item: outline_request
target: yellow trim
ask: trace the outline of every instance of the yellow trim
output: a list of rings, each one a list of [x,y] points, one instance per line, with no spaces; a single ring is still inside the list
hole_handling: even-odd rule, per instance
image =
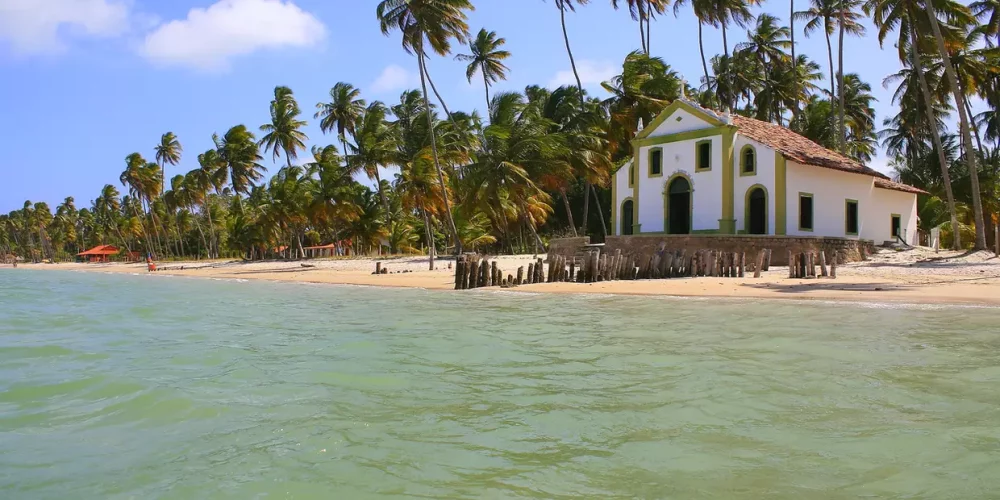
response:
[[[746,144],[741,148],[739,156],[739,174],[741,177],[750,176],[755,176],[757,173],[757,157],[756,148],[750,144]],[[745,168],[746,154],[748,150],[753,153],[753,169],[748,172]]]
[[[619,219],[616,219],[616,224],[620,224],[619,226],[621,229],[620,235],[625,235],[624,228],[624,214],[625,216],[624,207],[625,203],[632,202],[633,204],[632,214],[633,218],[632,230],[631,234],[636,234],[635,228],[636,222],[637,208],[632,198],[626,196],[616,208]]]
[[[633,187],[635,183],[635,175],[637,166],[632,162],[629,163],[628,178],[627,176],[628,183],[628,187]]]
[[[775,235],[785,235],[787,231],[787,197],[786,193],[787,169],[786,160],[780,152],[775,151],[775,177],[774,181],[775,189]]]
[[[724,234],[735,234],[736,230],[736,225],[734,209],[734,192],[735,178],[734,151],[735,127],[727,127],[722,136],[722,218],[720,221],[720,232]]]
[[[860,220],[860,206],[858,200],[852,199],[845,199],[845,220],[844,225],[845,231],[845,235],[852,236],[856,236],[859,234],[861,221]],[[849,214],[849,208],[852,203],[855,205],[857,230],[853,232],[849,231],[848,223],[849,221],[848,212]]]
[[[713,151],[712,152],[713,142],[710,138],[705,140],[702,140],[695,143],[695,165],[694,172],[704,172],[711,171]],[[700,164],[700,147],[704,144],[708,144],[709,148],[709,159],[707,168],[702,168]]]
[[[653,147],[648,150],[647,157],[647,175],[649,178],[662,177],[663,175],[663,168],[664,160],[663,156],[664,152],[662,147]],[[658,151],[660,154],[659,173],[653,173],[653,153]]]
[[[803,231],[810,232],[814,231],[815,225],[815,201],[814,197],[812,193],[799,192],[799,203],[797,207],[798,217],[798,227],[799,231]],[[811,228],[803,228],[802,223],[801,198],[810,198],[813,202],[811,208]]]
[[[727,127],[714,126],[705,128],[671,134],[654,136],[642,139],[635,139],[630,143],[635,147],[641,147],[650,146],[701,138],[721,135]]]
[[[641,225],[639,221],[640,208],[639,191],[639,187],[642,181],[638,178],[638,174],[640,167],[640,148],[636,147],[633,147],[633,163],[636,174],[636,178],[632,188],[632,199],[633,199],[636,212],[636,219],[634,222],[634,229],[633,234],[637,234],[641,233]]]
[[[892,213],[890,216],[890,233],[892,233],[893,229],[893,219],[898,218],[900,222],[899,223],[899,229],[902,233],[902,219],[901,214]],[[891,236],[894,240],[899,235],[895,234],[891,234]]]
[[[617,219],[617,180],[618,172],[615,172],[611,177],[611,213],[612,217],[611,226],[611,235],[617,235],[617,227],[616,223]],[[627,163],[623,168],[627,167],[631,168]]]
[[[725,125],[721,120],[709,114],[705,110],[687,103],[679,99],[677,99],[663,109],[657,117],[636,136],[636,139],[643,139],[647,137],[678,109],[686,111],[706,122],[714,126],[720,126]]]
[[[690,176],[683,172],[676,172],[667,179],[664,185],[663,192],[663,212],[664,214],[663,229],[664,234],[671,234],[669,224],[670,219],[669,214],[669,204],[670,186],[675,179],[680,178],[684,178],[689,184],[689,222],[688,226],[689,232],[686,234],[693,234],[694,230],[693,225],[693,202],[694,184]]]
[[[744,233],[750,234],[750,195],[755,189],[760,188],[764,193],[764,220],[765,224],[764,233],[765,235],[769,234],[769,227],[768,206],[769,194],[765,185],[757,183],[751,186],[746,190],[744,200],[745,198],[744,213],[745,217],[744,221]]]

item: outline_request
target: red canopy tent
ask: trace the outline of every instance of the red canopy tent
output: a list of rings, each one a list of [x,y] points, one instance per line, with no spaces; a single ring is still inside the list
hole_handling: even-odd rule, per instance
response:
[[[120,251],[118,248],[111,245],[100,245],[78,254],[77,257],[88,262],[108,262],[111,257],[118,254]]]

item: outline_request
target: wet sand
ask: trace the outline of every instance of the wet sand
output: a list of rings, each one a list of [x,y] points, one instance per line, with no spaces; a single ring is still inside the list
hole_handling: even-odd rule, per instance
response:
[[[838,279],[789,279],[787,267],[773,267],[760,278],[687,278],[662,280],[619,281],[588,284],[554,283],[527,285],[509,289],[516,292],[605,294],[817,300],[881,303],[954,304],[1000,306],[1000,259],[985,252],[970,254],[934,253],[925,248],[901,252],[883,250],[867,262],[846,264],[838,267]],[[398,257],[381,259],[363,258],[327,259],[288,262],[282,261],[246,262],[234,261],[163,262],[156,274],[219,279],[254,279],[278,281],[454,290],[452,259],[438,259],[435,271],[428,271],[427,257]],[[145,264],[62,264],[22,264],[18,268],[96,272],[146,274]],[[515,274],[517,268],[533,262],[533,255],[496,257],[499,267],[507,274]],[[392,274],[372,275],[376,260],[382,261]],[[495,286],[484,291],[501,289]]]

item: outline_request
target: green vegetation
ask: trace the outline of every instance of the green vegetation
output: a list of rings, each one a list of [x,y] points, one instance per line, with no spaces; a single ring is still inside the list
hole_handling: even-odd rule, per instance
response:
[[[67,198],[52,211],[46,203],[31,203],[0,218],[0,251],[30,260],[63,259],[94,245],[111,244],[164,258],[302,257],[304,246],[350,240],[358,253],[376,252],[384,244],[390,252],[541,251],[547,238],[581,233],[600,235],[608,232],[610,177],[631,157],[631,142],[640,123],[648,124],[668,103],[684,95],[706,107],[720,108],[787,126],[821,144],[867,163],[879,145],[886,149],[899,180],[931,192],[920,200],[920,230],[942,227],[948,243],[982,249],[1000,211],[1000,95],[997,2],[980,0],[968,6],[951,1],[887,0],[811,0],[805,10],[789,9],[807,36],[820,29],[826,38],[829,88],[821,89],[822,65],[795,51],[794,32],[771,15],[752,15],[753,2],[675,1],[674,10],[690,5],[699,21],[699,44],[706,26],[721,29],[725,53],[702,60],[704,73],[698,88],[689,87],[664,59],[648,54],[653,21],[667,13],[668,2],[658,0],[612,1],[614,8],[627,8],[639,25],[641,49],[625,56],[621,73],[602,85],[610,96],[602,101],[587,95],[580,84],[554,89],[530,86],[519,92],[490,93],[492,85],[508,76],[506,40],[485,28],[472,38],[465,16],[474,6],[467,0],[384,0],[377,6],[377,20],[384,35],[400,34],[403,50],[415,57],[422,88],[402,93],[398,103],[367,102],[351,83],[337,83],[315,114],[324,133],[336,133],[336,146],[307,148],[298,99],[288,87],[275,87],[268,123],[259,126],[260,138],[242,123],[213,138],[214,148],[198,155],[198,169],[166,179],[165,169],[179,164],[184,149],[174,133],[163,134],[150,163],[138,152],[126,155],[119,188],[107,184],[87,208],[78,209],[73,198]],[[863,34],[866,16],[874,22],[879,42],[896,46],[901,67],[881,83],[894,87],[893,102],[899,111],[876,126],[870,84],[843,70],[843,36]],[[450,57],[456,44],[468,46],[466,78],[483,78],[489,116],[449,110],[426,69],[430,56]],[[589,3],[585,0],[554,0],[574,74],[576,70],[565,17]],[[265,182],[264,154],[268,153],[285,165]],[[727,29],[748,28],[747,41],[729,48]],[[971,99],[986,103],[987,111],[973,115]],[[949,131],[944,123],[955,112],[959,130]],[[364,175],[374,183],[374,190],[355,180]],[[388,167],[398,172],[392,180],[381,177]],[[834,35],[839,66],[834,68]]]

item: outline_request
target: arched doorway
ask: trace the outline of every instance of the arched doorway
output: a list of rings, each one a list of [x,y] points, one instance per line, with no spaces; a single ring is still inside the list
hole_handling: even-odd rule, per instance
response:
[[[633,235],[634,217],[634,205],[633,200],[629,199],[624,201],[621,208],[621,235]]]
[[[755,234],[759,235],[768,234],[767,221],[767,195],[765,189],[759,186],[749,188],[746,200],[746,229],[748,234]]]
[[[669,234],[689,234],[691,231],[692,209],[692,192],[691,185],[687,178],[679,175],[671,180],[667,187],[667,198],[666,202],[667,214],[666,220],[667,226],[665,231]]]

